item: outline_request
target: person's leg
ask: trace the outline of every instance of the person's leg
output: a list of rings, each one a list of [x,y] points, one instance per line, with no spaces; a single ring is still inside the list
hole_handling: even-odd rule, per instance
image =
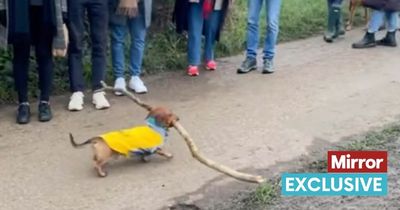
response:
[[[214,47],[216,39],[216,35],[217,35],[220,24],[221,15],[222,15],[221,11],[213,11],[208,18],[208,19],[205,20],[204,24],[205,36],[205,40],[204,57],[206,64],[206,68],[209,70],[216,70],[216,64],[214,60]]]
[[[198,76],[198,71],[197,67],[201,62],[201,52],[202,36],[203,24],[204,20],[202,16],[202,4],[203,0],[201,0],[200,3],[190,3],[189,10],[188,33],[188,64],[189,62],[188,74],[191,76]]]
[[[386,12],[385,16],[386,16],[387,21],[388,29],[386,36],[382,39],[377,42],[378,45],[388,46],[392,47],[396,47],[397,45],[396,36],[396,32],[398,24],[398,13],[396,12]]]
[[[129,69],[132,77],[129,82],[129,87],[137,93],[146,93],[147,89],[143,82],[140,78],[142,71],[142,65],[145,46],[145,42],[147,29],[145,24],[145,20],[143,4],[140,2],[139,7],[140,11],[138,16],[129,20],[128,23],[131,37],[130,56],[130,62]]]
[[[265,60],[266,59],[271,60],[274,58],[275,54],[275,47],[276,45],[279,32],[279,24],[280,14],[281,4],[281,0],[267,0],[266,8],[267,12],[267,31],[265,39],[264,51],[264,55],[263,59]]]
[[[398,20],[399,16],[398,18],[399,13],[397,12],[389,12],[389,11],[385,13],[388,24],[388,32],[395,32],[397,30],[398,26]]]
[[[127,26],[121,25],[111,25],[110,30],[111,28],[111,48],[112,64],[113,72],[115,79],[122,78],[124,78],[125,64],[125,39],[127,32]]]
[[[95,91],[102,88],[101,81],[104,80],[106,69],[106,49],[107,45],[108,23],[108,2],[104,0],[89,0],[87,7],[88,14],[90,26],[90,35],[92,43],[92,90]]]
[[[263,60],[264,60],[262,73],[265,74],[273,73],[274,71],[273,61],[275,54],[275,47],[277,42],[279,31],[279,24],[281,4],[281,0],[267,0],[266,8],[267,12],[267,32],[266,34],[263,54],[264,52]]]
[[[248,3],[247,29],[246,46],[246,59],[242,62],[241,66],[237,70],[237,74],[242,74],[247,73],[257,68],[257,58],[256,60],[257,55],[259,36],[259,19],[260,13],[264,0],[249,0]]]
[[[106,48],[107,44],[108,24],[108,2],[104,0],[89,0],[87,6],[90,28],[90,35],[92,43],[92,90],[94,91],[92,99],[92,103],[95,105],[96,109],[105,109],[111,107],[108,101],[105,97],[105,91],[98,91],[102,88],[101,81],[105,79],[106,65]]]
[[[377,10],[373,10],[370,20],[369,25],[367,31],[362,40],[358,41],[360,42],[353,43],[352,47],[356,49],[358,49],[374,47],[376,46],[375,34],[379,29],[382,24],[385,13],[382,11]]]
[[[247,28],[247,43],[246,41],[247,49],[247,58],[250,58],[255,59],[257,55],[259,36],[259,21],[260,13],[262,6],[264,0],[255,0],[251,1],[248,1],[248,7]],[[267,2],[270,0],[266,0]]]
[[[371,33],[375,33],[380,30],[379,29],[383,23],[385,15],[385,12],[383,11],[377,10],[373,10],[368,27],[368,32]]]
[[[39,111],[38,115],[39,121],[44,122],[51,121],[52,117],[49,101],[52,86],[53,70],[52,43],[53,38],[53,34],[51,28],[46,25],[42,23],[43,11],[42,7],[33,7],[31,14],[37,18],[31,17],[31,20],[37,20],[31,22],[32,36],[34,39],[34,43],[36,59],[38,65],[39,83],[40,94]]]
[[[86,0],[69,0],[68,26],[69,36],[68,59],[69,72],[70,86],[71,92],[82,92],[84,89],[83,65],[82,61],[83,53],[83,43],[85,27],[84,28],[85,12],[85,8],[84,4]]]
[[[130,54],[130,62],[129,69],[132,76],[140,76],[141,72],[144,52],[145,48],[145,44],[146,34],[147,30],[145,24],[145,18],[141,11],[138,16],[129,20],[128,22],[131,39]]]
[[[17,43],[13,43],[13,73],[15,88],[18,94],[18,99],[19,103],[28,103],[28,74],[29,66],[30,48],[30,44],[28,40],[22,41],[22,40]]]
[[[113,72],[115,79],[114,88],[118,89],[122,89],[125,90],[126,88],[125,75],[124,77],[125,67],[125,38],[128,30],[127,29],[128,27],[124,25],[118,25],[115,24],[111,25],[111,46],[112,66]],[[124,94],[116,90],[115,94],[119,96],[123,95]]]

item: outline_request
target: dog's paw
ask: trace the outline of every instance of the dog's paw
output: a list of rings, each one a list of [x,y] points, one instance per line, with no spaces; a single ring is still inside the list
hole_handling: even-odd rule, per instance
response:
[[[148,156],[142,156],[141,158],[142,162],[146,163],[150,161],[151,157],[150,159],[150,156],[146,155]]]
[[[103,171],[97,171],[98,176],[101,178],[107,177],[108,173],[107,175],[107,172]]]
[[[173,158],[173,154],[169,153],[165,153],[164,156],[168,159],[172,159]]]

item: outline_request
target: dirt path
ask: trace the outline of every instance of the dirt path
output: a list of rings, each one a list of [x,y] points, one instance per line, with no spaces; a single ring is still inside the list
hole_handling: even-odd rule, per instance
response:
[[[394,121],[400,113],[400,63],[400,48],[379,48],[357,51],[351,49],[350,44],[362,36],[361,31],[349,33],[346,39],[332,45],[325,44],[320,37],[279,45],[279,56],[276,61],[278,72],[273,75],[262,75],[257,72],[239,76],[235,74],[236,67],[241,62],[242,56],[221,59],[220,71],[213,73],[204,72],[199,78],[193,79],[186,77],[181,73],[164,74],[147,79],[151,93],[142,98],[156,104],[166,104],[181,116],[182,123],[191,133],[204,153],[211,158],[247,172],[268,167],[277,163],[290,160],[302,154],[308,154],[308,148],[317,141],[336,142],[343,137]],[[72,149],[67,138],[68,132],[72,132],[77,139],[84,139],[103,132],[142,123],[146,113],[124,98],[111,97],[112,109],[104,111],[96,111],[89,104],[81,113],[68,113],[64,107],[68,97],[60,97],[53,102],[55,109],[55,120],[48,124],[32,123],[26,126],[14,125],[14,107],[1,107],[0,120],[0,209],[52,209],[145,210],[159,209],[175,202],[176,198],[190,202],[201,199],[206,191],[227,192],[222,186],[234,181],[204,167],[191,158],[183,142],[175,132],[171,133],[168,148],[176,155],[170,163],[157,158],[148,164],[121,160],[111,165],[109,177],[105,179],[97,179],[92,171],[89,149],[77,150]]]

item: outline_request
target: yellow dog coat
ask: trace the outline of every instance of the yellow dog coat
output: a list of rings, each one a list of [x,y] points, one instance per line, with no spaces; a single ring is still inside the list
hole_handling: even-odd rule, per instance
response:
[[[152,154],[164,144],[164,138],[166,135],[166,130],[155,123],[154,119],[148,119],[148,125],[131,128],[107,133],[100,136],[112,150],[113,150],[128,157],[133,154],[138,155],[148,155]]]

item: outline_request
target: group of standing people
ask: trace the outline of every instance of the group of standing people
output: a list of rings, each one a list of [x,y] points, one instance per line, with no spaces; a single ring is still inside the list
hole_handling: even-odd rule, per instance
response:
[[[397,46],[396,36],[396,32],[398,28],[398,23],[400,7],[400,0],[363,0],[362,2],[363,6],[367,7],[372,9],[372,14],[370,18],[366,32],[364,36],[361,40],[357,42],[352,44],[353,49],[359,49],[375,47],[377,45],[393,47]],[[324,36],[324,41],[331,42],[338,37],[345,34],[342,18],[342,14],[341,7],[343,0],[327,0],[328,6],[328,25],[327,30]],[[387,29],[387,35],[382,39],[376,41],[375,35],[384,24]]]
[[[107,59],[108,36],[110,33],[112,64],[112,68],[115,79],[114,87],[120,89],[130,88],[137,93],[147,93],[147,89],[140,77],[142,70],[142,64],[147,30],[151,23],[152,9],[152,0],[0,0],[0,43],[3,48],[11,45],[13,57],[12,64],[14,81],[19,103],[16,116],[17,123],[26,124],[30,122],[31,113],[28,95],[28,75],[31,47],[34,47],[38,74],[40,95],[38,107],[38,120],[42,122],[50,121],[53,117],[50,105],[50,96],[52,87],[53,67],[53,58],[67,56],[71,95],[68,105],[68,111],[81,111],[84,106],[84,100],[85,80],[83,74],[83,55],[85,43],[85,20],[89,22],[89,35],[91,43],[91,78],[92,102],[96,109],[108,109],[110,105],[102,88],[101,81],[105,78]],[[232,0],[176,0],[173,17],[176,25],[177,32],[188,31],[188,66],[186,71],[189,76],[198,76],[200,67],[203,62],[206,70],[213,71],[217,69],[214,53],[215,42],[218,41]],[[267,32],[265,40],[263,73],[274,73],[273,61],[279,29],[279,17],[281,0],[250,0],[248,4],[247,53],[246,58],[236,73],[247,73],[257,68],[257,52],[259,37],[259,18],[264,1],[267,14]],[[129,34],[130,43],[129,52],[129,61],[125,62],[125,52],[126,38]],[[130,77],[128,83],[125,78],[125,68],[129,69]],[[202,58],[202,48],[204,36],[204,54]],[[115,95],[123,95],[119,91]]]

